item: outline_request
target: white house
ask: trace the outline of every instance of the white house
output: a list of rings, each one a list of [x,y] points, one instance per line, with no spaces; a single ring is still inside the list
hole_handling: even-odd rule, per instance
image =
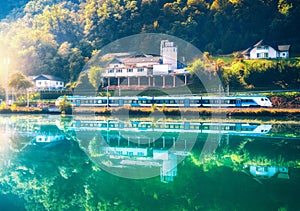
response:
[[[35,86],[35,90],[61,90],[64,86],[64,81],[60,78],[55,76],[49,75],[48,75],[40,74],[42,75],[34,76],[29,77],[33,82]]]
[[[289,55],[290,45],[278,45],[275,47],[267,43],[263,40],[261,40],[253,46],[249,48],[242,52],[242,53],[246,59],[272,59],[285,58],[289,58]]]

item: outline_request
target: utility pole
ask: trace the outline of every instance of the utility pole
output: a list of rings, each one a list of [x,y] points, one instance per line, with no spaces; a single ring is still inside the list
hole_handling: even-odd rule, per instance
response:
[[[5,81],[5,99],[7,105],[9,101],[8,92],[8,73],[10,61],[10,59],[11,58],[8,57],[4,58],[4,62],[6,66]]]
[[[107,97],[107,109],[109,105],[109,104],[108,100],[109,102],[108,89],[108,84],[107,87],[106,93]]]

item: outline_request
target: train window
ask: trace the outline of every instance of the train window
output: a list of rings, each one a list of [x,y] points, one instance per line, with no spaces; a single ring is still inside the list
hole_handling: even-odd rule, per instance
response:
[[[140,156],[144,156],[144,153],[142,152],[138,152],[137,155]]]
[[[236,100],[229,100],[229,104],[236,104]]]
[[[254,101],[250,99],[244,99],[243,98],[242,103],[252,103]]]
[[[210,100],[203,100],[203,102],[202,100],[203,104],[210,104]]]
[[[264,98],[261,98],[261,101],[264,101]]]
[[[150,100],[146,100],[147,105],[148,104],[151,104],[153,102]]]

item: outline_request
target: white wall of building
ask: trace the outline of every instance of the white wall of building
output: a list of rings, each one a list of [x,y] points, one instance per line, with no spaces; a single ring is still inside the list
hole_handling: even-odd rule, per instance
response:
[[[162,64],[160,65],[153,65],[153,75],[165,75],[169,73],[169,70],[171,70],[171,65],[169,64]]]
[[[177,48],[174,44],[174,42],[170,42],[167,40],[162,40],[161,43],[161,54],[163,62],[163,64],[169,64],[171,65],[171,69],[173,70],[177,69]]]
[[[277,58],[277,51],[273,48],[270,46],[265,46],[261,47],[257,47],[253,48],[250,52],[250,59],[268,58]]]
[[[64,82],[60,81],[50,80],[36,80],[35,83],[36,88],[41,89],[47,89],[51,88],[60,89],[64,87]]]

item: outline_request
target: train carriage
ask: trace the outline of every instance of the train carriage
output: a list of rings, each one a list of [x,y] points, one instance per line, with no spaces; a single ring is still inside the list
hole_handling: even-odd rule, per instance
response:
[[[186,97],[167,96],[151,97],[147,96],[125,97],[96,97],[74,96],[67,96],[67,101],[70,102],[73,107],[120,107],[124,106],[133,107],[150,107],[154,105],[158,107],[177,107],[181,108],[196,107],[216,107],[214,108],[223,107],[272,107],[271,101],[265,96],[220,96],[222,97],[214,96],[184,96]],[[56,106],[58,106],[60,101],[63,99],[63,95],[56,100]]]

